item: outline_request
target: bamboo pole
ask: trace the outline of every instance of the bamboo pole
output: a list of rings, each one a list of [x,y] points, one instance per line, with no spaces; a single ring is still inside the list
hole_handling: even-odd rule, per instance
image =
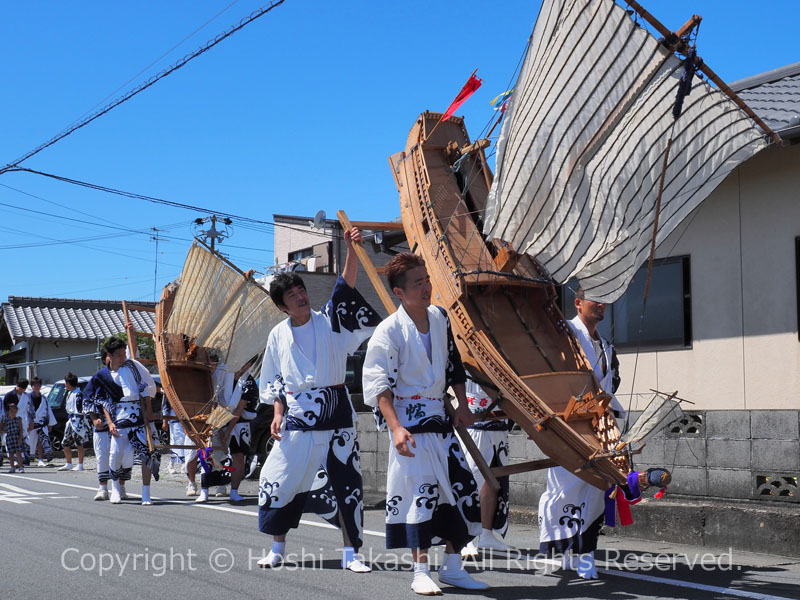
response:
[[[444,399],[445,409],[453,422],[455,430],[465,447],[473,458],[487,483],[496,491],[500,489],[500,484],[464,426],[455,426],[455,412],[450,402]],[[383,281],[378,274],[369,256],[361,244],[353,244],[354,250],[388,313],[392,314],[396,311],[396,307]],[[342,226],[345,230],[351,229],[351,224],[344,210],[339,210],[336,214]]]
[[[131,323],[128,310],[127,302],[123,299],[122,303],[122,307],[126,330],[128,348],[132,359],[136,359],[137,355],[136,340],[136,336],[135,332],[131,333],[127,328],[128,323]],[[150,423],[147,418],[150,411],[145,410],[144,401],[140,394],[140,407],[143,413],[143,417],[146,437],[149,451],[154,452],[154,446],[152,438],[152,434],[150,428]]]
[[[396,311],[396,307],[385,284],[378,274],[376,269],[362,244],[353,244],[353,248],[366,273],[377,293],[385,308],[390,315]],[[342,226],[345,230],[351,229],[352,225],[344,210],[338,210],[337,216]]]

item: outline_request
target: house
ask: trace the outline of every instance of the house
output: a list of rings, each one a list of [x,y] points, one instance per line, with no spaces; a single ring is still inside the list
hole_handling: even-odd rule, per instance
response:
[[[288,268],[301,264],[303,270],[310,272],[333,273],[340,273],[344,266],[347,249],[343,236],[343,229],[338,220],[322,219],[320,228],[315,227],[313,218],[299,216],[272,214],[275,225],[274,245],[275,262],[277,267]],[[375,265],[380,268],[391,259],[391,254],[384,251],[393,247],[395,251],[407,249],[403,231],[389,232],[364,230],[364,234],[366,250]]]
[[[10,296],[0,309],[0,351],[6,350],[5,354],[0,355],[0,376],[4,376],[7,383],[37,375],[47,384],[62,379],[69,370],[80,376],[93,374],[99,367],[99,349],[103,339],[124,331],[124,321],[121,300],[90,300]],[[151,312],[140,310],[129,310],[130,317],[138,331],[153,333],[155,329],[155,315]],[[136,302],[140,307],[155,307],[153,302]]]

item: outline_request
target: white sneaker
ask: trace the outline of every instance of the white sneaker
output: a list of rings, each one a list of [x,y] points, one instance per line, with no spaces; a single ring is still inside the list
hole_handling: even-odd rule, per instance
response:
[[[441,595],[443,594],[441,590],[432,579],[428,573],[423,573],[415,573],[412,581],[411,588],[417,594],[426,596]]]
[[[258,566],[261,568],[275,568],[283,562],[284,558],[282,555],[274,553],[273,551],[270,551],[267,556],[258,561]]]
[[[475,558],[479,556],[479,550],[471,540],[463,549],[462,547],[461,554],[462,558]]]
[[[40,459],[37,463],[37,467],[46,467],[47,465],[44,461]]]
[[[515,550],[514,548],[496,537],[492,531],[487,534],[481,534],[477,542],[477,548],[497,551],[502,552],[507,552]]]
[[[110,494],[110,503],[113,504],[117,504],[121,503],[121,495],[114,489],[113,488]]]
[[[228,495],[227,490],[227,486],[217,486],[215,496],[218,497],[223,497]]]
[[[199,496],[195,499],[196,504],[197,503],[204,503],[208,501],[208,490],[206,489],[201,489]]]
[[[126,486],[120,486],[120,499],[125,500],[129,499],[129,495],[128,497],[125,487]]]
[[[355,573],[368,573],[372,571],[371,567],[364,564],[359,559],[355,558],[348,563],[344,568]]]
[[[74,471],[84,471],[84,465],[81,463],[80,462],[79,464],[70,470]]]
[[[109,494],[107,489],[105,488],[100,488],[95,495],[94,498],[95,501],[104,501],[109,500]]]
[[[186,492],[186,496],[188,496],[192,497],[197,495],[197,488],[196,483],[190,481],[187,485]]]
[[[237,490],[232,489],[230,493],[230,501],[234,502],[238,502],[243,501],[246,499],[240,495]]]
[[[56,469],[59,471],[68,471],[73,470],[73,466],[72,463],[67,463]]]
[[[489,588],[489,584],[473,579],[469,573],[463,569],[450,569],[440,568],[439,573],[439,580],[441,583],[464,589],[477,590],[484,590]]]

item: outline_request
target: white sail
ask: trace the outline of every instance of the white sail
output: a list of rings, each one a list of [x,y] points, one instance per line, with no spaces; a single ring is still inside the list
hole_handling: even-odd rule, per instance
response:
[[[221,260],[219,256],[194,243],[189,251],[180,279],[180,284],[166,328],[166,333],[178,333],[186,336],[198,346],[214,351],[232,372],[238,371],[247,361],[263,351],[269,333],[273,326],[285,318],[270,298],[266,290]]]
[[[663,191],[657,237],[658,244],[721,183],[731,170],[767,145],[763,132],[722,92],[695,77],[691,93],[685,98],[682,115],[674,121],[672,111],[683,64],[612,0],[545,0],[535,27],[528,53],[506,116],[498,144],[496,173],[487,204],[484,233],[511,243],[516,250],[535,256],[560,284],[577,276],[589,297],[610,303],[622,295],[634,274],[648,256],[662,167],[668,140],[672,139]]]

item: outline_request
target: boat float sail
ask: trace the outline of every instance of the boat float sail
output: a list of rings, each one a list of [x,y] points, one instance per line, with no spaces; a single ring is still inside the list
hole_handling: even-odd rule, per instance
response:
[[[165,287],[156,309],[156,326],[155,343],[158,366],[167,399],[187,434],[198,448],[209,448],[214,427],[222,427],[233,415],[216,401],[219,390],[215,389],[213,373],[221,362],[230,373],[237,373],[263,351],[266,337],[273,326],[286,317],[271,300],[266,289],[254,280],[252,271],[245,273],[197,240],[191,247],[179,279]]]
[[[637,270],[662,240],[737,166],[777,138],[695,54],[686,41],[700,18],[695,16],[674,35],[634,2],[628,4],[666,36],[660,42],[613,0],[544,0],[502,129],[497,150],[497,177],[493,177],[486,159],[487,138],[471,142],[462,120],[428,112],[419,116],[410,131],[405,150],[389,158],[399,194],[402,222],[410,248],[425,259],[433,284],[434,302],[446,308],[465,364],[504,414],[512,418],[550,459],[493,470],[496,476],[559,464],[599,489],[624,483],[631,470],[631,456],[641,449],[645,437],[679,412],[674,395],[659,394],[628,433],[622,436],[609,401],[558,306],[555,286],[577,276],[588,298],[610,303],[622,294]],[[695,76],[696,69],[718,84],[718,89]]]

